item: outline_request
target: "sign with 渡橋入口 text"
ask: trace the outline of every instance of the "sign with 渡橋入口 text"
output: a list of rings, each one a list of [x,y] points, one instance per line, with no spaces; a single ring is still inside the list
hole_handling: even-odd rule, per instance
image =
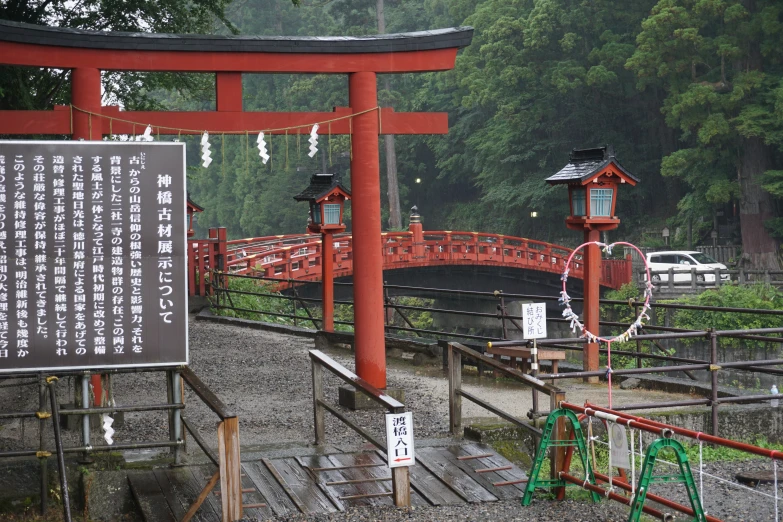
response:
[[[403,413],[394,413],[386,414],[387,452],[387,461],[390,468],[415,465],[414,445],[412,415],[411,411]]]
[[[186,217],[184,143],[29,141],[0,141],[0,372],[52,369],[70,369],[187,364]]]
[[[523,339],[538,339],[547,337],[546,322],[546,307],[545,303],[524,303],[522,312],[523,320]]]

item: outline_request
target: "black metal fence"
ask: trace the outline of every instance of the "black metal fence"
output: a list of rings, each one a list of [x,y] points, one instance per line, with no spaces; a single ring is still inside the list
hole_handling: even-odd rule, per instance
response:
[[[708,328],[699,330],[680,328],[665,324],[645,324],[642,335],[634,336],[628,345],[612,348],[611,355],[627,357],[635,367],[614,369],[613,376],[683,373],[692,380],[698,380],[694,372],[707,371],[709,376],[710,398],[665,403],[627,405],[617,409],[632,409],[696,405],[707,405],[711,407],[714,424],[713,431],[717,433],[717,412],[719,404],[769,401],[782,395],[757,394],[734,397],[718,397],[718,372],[731,369],[783,377],[783,359],[747,360],[724,362],[719,361],[718,339],[727,339],[763,343],[778,347],[783,346],[783,327],[733,330],[719,330]],[[405,326],[397,326],[387,321],[386,329],[388,334],[461,340],[483,354],[486,342],[492,342],[492,346],[523,346],[530,342],[507,340],[514,329],[521,330],[522,317],[508,313],[508,300],[542,301],[553,303],[560,298],[553,296],[505,293],[499,290],[487,292],[393,285],[385,285],[387,319],[396,314],[403,318]],[[465,317],[494,318],[499,322],[501,335],[491,336],[416,327],[405,315],[411,311],[427,312]],[[496,301],[496,313],[464,310],[438,308],[397,303],[388,295],[390,291],[434,298],[443,296]],[[695,311],[779,317],[783,320],[783,310],[730,307],[713,307],[672,303],[652,302],[651,316],[666,315],[679,311]],[[291,295],[282,295],[272,292],[240,292],[294,301],[307,312],[306,320],[318,329],[320,321],[311,307],[320,303],[320,299],[300,297],[295,289],[305,283],[299,281],[260,277],[223,274],[228,277],[242,277],[269,283],[285,285],[291,289]],[[673,356],[662,343],[673,340],[688,340],[709,342],[709,360]],[[231,289],[224,279],[212,287],[216,290],[215,308],[240,310],[261,315],[282,315],[293,318],[295,314],[268,314],[262,310],[238,309],[231,306],[231,293],[240,293]],[[538,346],[574,352],[583,352],[585,340],[581,338],[540,339]],[[590,372],[563,372],[539,374],[538,379],[580,379],[606,376],[606,370]],[[634,318],[638,316],[643,303],[632,299],[628,301],[601,299],[601,306],[633,310]],[[625,331],[629,323],[605,317],[600,323],[602,333]],[[480,375],[491,367],[479,360],[478,365]],[[553,323],[568,323],[566,319],[556,317],[547,320]],[[336,300],[336,304],[352,306],[353,302]],[[335,321],[335,324],[353,325],[351,321]],[[581,303],[582,299],[574,298],[572,302]],[[606,354],[607,350],[603,347],[599,353]],[[352,283],[334,283],[347,286]]]

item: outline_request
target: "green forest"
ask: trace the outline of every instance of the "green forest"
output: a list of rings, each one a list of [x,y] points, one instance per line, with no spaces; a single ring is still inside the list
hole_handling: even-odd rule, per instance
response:
[[[682,247],[710,242],[710,231],[719,230],[721,243],[741,244],[748,267],[779,269],[783,219],[783,5],[779,0],[300,0],[84,0],[77,3],[60,0],[9,0],[0,2],[0,19],[101,30],[260,35],[362,35],[471,25],[475,30],[472,45],[460,51],[454,71],[378,76],[379,102],[398,111],[441,111],[449,113],[449,135],[381,138],[383,222],[387,229],[406,228],[410,206],[417,205],[427,230],[463,230],[502,233],[574,245],[580,238],[564,228],[568,197],[564,188],[549,188],[543,180],[564,166],[572,149],[612,144],[620,162],[642,182],[620,192],[617,213],[623,224],[608,238],[657,245],[664,227],[670,228],[672,245]],[[192,199],[206,209],[198,218],[198,237],[212,226],[226,226],[232,238],[304,232],[308,211],[291,200],[315,171],[337,172],[350,185],[348,137],[328,135],[323,128],[317,157],[308,158],[306,136],[275,136],[268,140],[273,160],[263,166],[252,136],[212,135],[213,163],[206,170],[199,165],[198,138],[189,138],[188,190]],[[104,73],[105,104],[120,104],[126,109],[211,110],[216,106],[213,75]],[[243,109],[255,111],[326,111],[349,104],[346,75],[285,75],[244,75]],[[0,67],[0,109],[45,109],[70,102],[68,71]]]

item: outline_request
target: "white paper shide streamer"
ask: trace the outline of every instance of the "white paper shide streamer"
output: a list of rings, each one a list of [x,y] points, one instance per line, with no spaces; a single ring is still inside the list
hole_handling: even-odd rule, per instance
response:
[[[114,419],[107,413],[101,414],[102,420],[102,428],[104,432],[104,438],[109,445],[113,445],[113,435],[116,431],[111,427],[114,421]]]
[[[266,143],[263,132],[259,132],[257,140],[257,147],[259,151],[259,155],[261,158],[264,165],[269,161],[270,157],[267,151],[266,147]]]
[[[150,142],[153,141],[152,132],[152,126],[148,125],[145,130],[142,136],[142,141],[146,141]]]
[[[310,142],[309,153],[309,157],[314,157],[318,150],[317,146],[318,142],[318,134],[319,124],[314,124],[310,133],[309,144]]]
[[[202,134],[200,145],[201,143],[202,155],[202,165],[205,169],[212,163],[209,140],[209,135],[207,131]]]

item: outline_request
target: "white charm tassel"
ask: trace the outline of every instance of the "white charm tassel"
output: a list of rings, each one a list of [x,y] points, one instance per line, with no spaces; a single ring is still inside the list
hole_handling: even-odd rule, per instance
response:
[[[202,160],[203,160],[202,165],[204,168],[208,168],[212,161],[211,157],[209,140],[209,136],[208,132],[204,132],[201,138]]]
[[[309,141],[310,145],[309,150],[310,148],[309,154],[308,154],[311,158],[315,156],[318,150],[317,146],[318,144],[318,134],[319,124],[314,124],[310,133],[310,137],[308,141]]]
[[[267,151],[266,147],[266,143],[263,132],[259,132],[257,140],[257,147],[259,151],[259,155],[262,160],[263,165],[268,163],[270,156]]]

